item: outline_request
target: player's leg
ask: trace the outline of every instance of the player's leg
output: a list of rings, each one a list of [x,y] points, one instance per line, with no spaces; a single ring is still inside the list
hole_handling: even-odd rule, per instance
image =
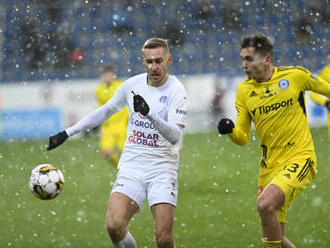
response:
[[[118,165],[126,140],[126,130],[121,128],[121,129],[116,131],[112,136],[113,143],[112,148],[110,151],[109,159],[112,164],[116,166],[117,169]]]
[[[330,144],[330,111],[328,111],[328,140]]]
[[[121,151],[117,148],[115,148],[110,150],[109,151],[108,160],[110,161],[112,165],[116,168],[118,167],[119,160],[121,155]]]
[[[306,188],[311,182],[315,176],[316,170],[315,156],[313,155],[310,157],[304,158],[296,158],[286,164],[283,169],[279,171],[259,197],[258,202],[258,211],[262,222],[264,241],[265,247],[275,247],[271,244],[275,244],[279,242],[268,242],[271,241],[278,241],[280,236],[284,247],[291,248],[295,246],[285,237],[285,218],[289,205],[295,200],[302,190]],[[279,236],[278,230],[282,231]],[[273,214],[275,209],[275,215]]]
[[[175,206],[172,205],[167,203],[160,203],[152,206],[151,209],[153,214],[154,220],[154,228],[157,245],[158,248],[173,248],[175,247],[174,240],[173,229],[175,213]]]
[[[116,168],[117,168],[118,163],[120,156],[115,150],[116,144],[116,136],[112,134],[112,131],[110,127],[108,126],[102,126],[101,131],[100,147],[101,147],[103,157],[107,160]]]
[[[135,241],[131,234],[128,231],[128,226],[129,222],[132,217],[139,209],[139,205],[129,197],[123,194],[118,192],[114,192],[110,196],[106,218],[108,232],[112,241],[116,247],[123,247],[132,248],[136,247]]]
[[[148,201],[152,211],[154,219],[154,227],[156,240],[158,248],[171,248],[175,247],[173,231],[173,227],[177,200],[178,190],[178,181],[177,166],[170,164],[166,165],[162,164],[152,173],[152,179],[151,177],[147,192]]]
[[[279,210],[284,203],[285,197],[284,193],[281,188],[273,184],[269,184],[261,194],[258,199],[258,211],[261,221],[262,228],[263,232],[263,239],[264,247],[281,247],[282,239],[281,226],[277,216],[277,210]]]
[[[283,248],[295,248],[295,247],[291,241],[285,236],[285,223],[283,222],[280,223],[281,227],[281,231],[283,239],[282,238],[283,245],[282,243]]]
[[[136,247],[136,243],[133,237],[128,231],[128,225],[130,220],[135,213],[139,211],[146,197],[146,186],[143,180],[141,180],[142,176],[141,171],[132,169],[119,170],[117,174],[117,178],[113,186],[111,194],[109,201],[107,215],[106,219],[108,232],[112,241],[116,247],[120,247],[121,248],[125,247],[130,248]]]
[[[122,126],[120,130],[116,130],[118,131],[115,143],[114,154],[114,159],[116,162],[117,165],[119,162],[120,157],[124,148],[124,146],[126,142],[127,135],[126,132],[126,128],[122,128]]]

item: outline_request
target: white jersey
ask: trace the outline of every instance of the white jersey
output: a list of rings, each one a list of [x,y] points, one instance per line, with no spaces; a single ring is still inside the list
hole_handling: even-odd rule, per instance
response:
[[[128,79],[119,87],[114,96],[107,103],[119,110],[125,106],[128,106],[130,115],[127,131],[127,139],[120,160],[118,167],[119,169],[134,168],[143,168],[160,165],[178,167],[179,161],[179,149],[182,142],[182,138],[177,144],[173,145],[163,137],[160,133],[148,119],[139,113],[134,112],[133,101],[134,94],[138,94],[142,96],[148,104],[150,108],[150,112],[156,114],[161,118],[170,123],[179,125],[184,127],[186,124],[186,105],[187,101],[185,89],[179,80],[174,76],[169,76],[166,82],[161,87],[154,87],[147,84],[147,74],[143,73]]]

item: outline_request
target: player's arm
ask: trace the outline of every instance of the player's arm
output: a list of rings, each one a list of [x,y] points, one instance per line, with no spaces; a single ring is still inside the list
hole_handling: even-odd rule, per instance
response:
[[[99,125],[105,121],[111,116],[118,111],[113,105],[109,104],[106,104],[91,112],[86,116],[74,125],[60,132],[55,135],[49,137],[49,145],[47,149],[48,150],[49,150],[53,149],[62,144],[65,140],[71,136],[84,130],[91,129]]]
[[[309,94],[310,97],[313,102],[322,106],[326,106],[327,99],[323,97],[323,96],[312,91],[310,91]]]
[[[107,103],[91,112],[78,122],[72,126],[60,132],[55,135],[49,137],[49,147],[48,145],[47,150],[53,149],[65,142],[68,137],[87,129],[91,129],[99,125],[105,121],[109,118],[115,113],[121,110],[125,105],[125,100],[123,90],[119,91],[119,89],[117,94],[107,102]]]
[[[177,143],[180,139],[184,125],[176,124],[172,122],[167,121],[158,116],[157,114],[150,110],[149,106],[146,102],[143,97],[139,95],[135,95],[133,91],[132,93],[134,94],[133,98],[134,106],[134,110],[135,112],[139,112],[147,118],[155,127],[161,134],[164,138],[168,140],[173,145]],[[185,107],[181,107],[183,112],[180,114],[186,114]],[[184,99],[183,103],[185,106],[185,101]]]
[[[242,95],[240,93],[239,89],[238,89],[235,103],[237,111],[237,117],[236,126],[232,121],[232,120],[225,118],[220,120],[218,124],[218,130],[220,134],[228,134],[232,141],[237,144],[242,146],[248,143],[249,139],[250,139],[251,125],[251,118],[249,113],[245,107],[243,103]]]
[[[251,126],[251,118],[249,114],[249,113],[242,109],[237,107],[237,112],[238,110],[236,125],[233,129],[233,132],[229,134],[229,136],[232,140],[235,143],[242,146],[248,143],[250,138]]]
[[[180,139],[184,126],[168,122],[158,116],[157,114],[153,113],[149,113],[146,117],[155,127],[160,132],[162,136],[166,139],[173,145],[177,143]]]
[[[304,82],[301,86],[303,91],[307,90],[311,91],[310,94],[311,99],[317,103],[321,105],[326,106],[330,111],[330,104],[329,100],[324,99],[316,94],[317,93],[327,97],[329,99],[330,99],[330,82],[327,81],[320,77],[316,76],[312,74],[306,69],[302,67],[296,67],[299,69],[303,71],[302,73],[301,71],[301,77],[305,80],[301,80],[298,82]]]
[[[301,72],[301,80],[298,82],[302,82],[301,89],[305,91],[307,90],[315,92],[327,97],[328,98],[330,98],[330,82],[328,82],[322,78],[314,75],[312,74],[306,69],[302,67],[296,67],[299,69],[303,71],[304,72]]]

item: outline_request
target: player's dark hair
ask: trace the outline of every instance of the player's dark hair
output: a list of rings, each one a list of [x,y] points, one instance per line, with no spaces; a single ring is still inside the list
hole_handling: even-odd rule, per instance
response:
[[[155,37],[148,39],[144,44],[142,50],[143,53],[144,49],[150,49],[162,47],[165,48],[168,53],[169,53],[169,48],[168,41],[165,39]]]
[[[272,43],[268,37],[263,35],[257,34],[258,35],[247,36],[243,37],[243,38],[240,43],[241,49],[250,47],[254,47],[256,52],[257,52],[264,56],[269,55],[270,55],[273,57],[274,52],[274,48]]]
[[[114,68],[110,65],[107,65],[102,68],[102,73],[103,73],[112,72],[110,73],[114,72]]]

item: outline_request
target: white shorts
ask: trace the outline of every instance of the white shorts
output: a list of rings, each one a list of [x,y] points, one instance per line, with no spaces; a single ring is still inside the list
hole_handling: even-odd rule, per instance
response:
[[[176,207],[177,202],[178,188],[178,176],[177,169],[168,169],[172,167],[170,167],[165,170],[152,171],[148,173],[144,171],[138,170],[119,170],[116,181],[113,186],[111,194],[115,192],[119,192],[126,195],[138,204],[141,210],[141,208],[145,199],[147,199],[150,207],[156,204],[161,203],[168,203]]]

